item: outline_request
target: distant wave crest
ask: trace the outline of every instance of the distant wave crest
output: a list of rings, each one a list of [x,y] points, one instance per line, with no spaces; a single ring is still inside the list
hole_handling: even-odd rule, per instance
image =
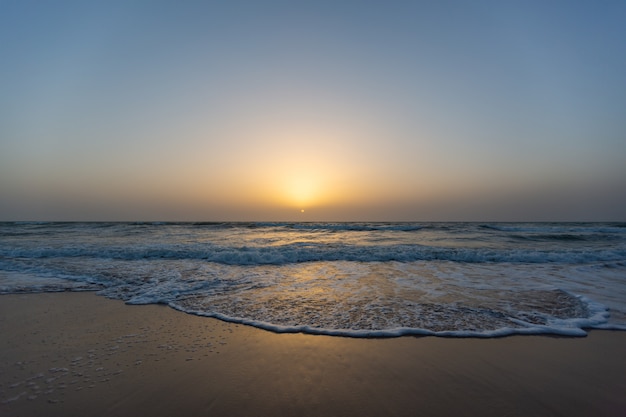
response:
[[[355,246],[351,245],[333,245],[310,243],[293,243],[279,246],[243,247],[233,247],[208,244],[178,245],[161,245],[157,244],[148,246],[95,248],[87,246],[56,248],[4,249],[0,250],[0,257],[9,258],[66,258],[83,257],[105,259],[132,260],[145,259],[168,259],[173,260],[192,259],[231,265],[275,265],[319,261],[401,262],[432,261],[438,260],[445,261],[473,263],[503,262],[514,263],[549,263],[560,262],[575,263],[620,261],[626,258],[626,251],[618,249],[609,249],[592,251],[572,249],[550,250],[507,250],[480,248],[456,248],[410,245]]]

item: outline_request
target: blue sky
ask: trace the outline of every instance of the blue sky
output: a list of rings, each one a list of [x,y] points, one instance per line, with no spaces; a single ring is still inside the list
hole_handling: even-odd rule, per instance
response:
[[[269,1],[185,2],[130,1],[74,2],[0,1],[0,220],[626,220],[626,24],[626,2],[613,1],[479,1],[473,2]]]

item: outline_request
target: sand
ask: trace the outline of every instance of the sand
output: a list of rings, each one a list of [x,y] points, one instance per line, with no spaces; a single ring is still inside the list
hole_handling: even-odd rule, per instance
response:
[[[276,334],[246,326],[184,314],[161,305],[130,306],[89,293],[0,295],[0,416],[22,416],[270,416],[626,416],[626,332],[592,331],[587,338],[560,338],[540,336],[519,336],[496,339],[452,339],[429,337],[406,337],[390,339],[357,339],[297,334]]]

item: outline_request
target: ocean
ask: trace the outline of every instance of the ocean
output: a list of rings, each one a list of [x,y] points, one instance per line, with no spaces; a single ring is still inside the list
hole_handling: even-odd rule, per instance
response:
[[[583,337],[588,329],[626,330],[626,223],[292,223],[288,222],[210,223],[95,222],[91,223],[39,222],[0,222],[0,294],[67,291],[90,291],[131,304],[164,304],[183,312],[259,327],[274,332],[297,332],[357,337],[392,337],[411,334],[453,337],[496,337],[517,334],[548,334]]]

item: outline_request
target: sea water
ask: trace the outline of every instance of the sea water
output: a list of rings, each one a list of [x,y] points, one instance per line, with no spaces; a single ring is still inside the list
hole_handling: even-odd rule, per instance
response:
[[[0,223],[0,294],[89,290],[132,304],[165,304],[181,311],[250,325],[277,332],[299,332],[360,337],[385,337],[409,334],[492,337],[514,334],[551,334],[583,336],[592,328],[626,330],[626,223],[90,223]]]

